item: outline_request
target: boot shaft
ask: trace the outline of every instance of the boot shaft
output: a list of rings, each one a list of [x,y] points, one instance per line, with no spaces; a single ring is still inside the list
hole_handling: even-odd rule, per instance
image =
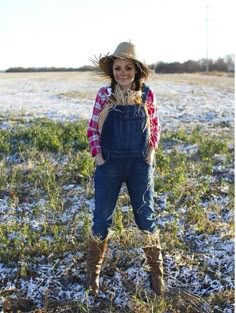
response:
[[[98,294],[99,288],[99,276],[101,271],[101,267],[104,261],[105,254],[107,250],[108,245],[108,241],[107,237],[106,239],[102,241],[96,238],[91,237],[89,240],[88,244],[87,257],[87,285],[92,294],[96,296]]]
[[[88,242],[87,259],[87,263],[89,267],[96,267],[97,265],[101,265],[103,262],[105,254],[107,250],[108,244],[108,239],[101,241],[99,239],[95,238],[90,238]]]
[[[161,247],[160,243],[159,236],[156,232],[155,234],[151,234],[145,235],[147,237],[144,237],[145,245],[143,249],[145,253],[147,260],[148,265],[150,266],[151,276],[151,282],[152,288],[157,295],[162,295],[164,291],[165,287],[164,279],[163,276],[164,272],[163,265],[163,260],[161,251]]]
[[[148,263],[151,268],[153,264],[161,264],[163,263],[163,259],[162,255],[161,250],[160,248],[153,246],[155,247],[144,247],[143,249],[145,253],[147,260]]]

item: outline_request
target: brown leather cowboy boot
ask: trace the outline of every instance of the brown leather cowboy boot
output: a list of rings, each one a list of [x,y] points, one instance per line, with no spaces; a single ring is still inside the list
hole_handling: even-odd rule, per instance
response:
[[[156,233],[152,235],[148,235],[148,239],[147,244],[143,249],[146,255],[148,264],[150,267],[152,284],[152,288],[157,295],[162,295],[165,287],[163,275],[163,261],[160,244],[159,239],[159,237],[157,233]]]
[[[101,270],[102,262],[103,264],[105,254],[107,250],[108,242],[108,238],[107,238],[102,241],[98,238],[94,237],[90,237],[88,244],[87,257],[87,285],[92,295],[96,296],[98,294],[99,288],[99,277]]]

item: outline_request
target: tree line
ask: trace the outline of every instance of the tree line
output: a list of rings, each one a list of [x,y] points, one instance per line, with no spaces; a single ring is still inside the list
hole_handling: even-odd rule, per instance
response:
[[[28,68],[22,67],[11,67],[4,71],[8,73],[19,72],[65,72],[90,71],[95,71],[95,66],[85,65],[84,66],[76,68],[68,67],[70,68],[64,67],[26,67]]]
[[[211,59],[202,59],[198,61],[190,60],[186,61],[182,63],[178,62],[167,63],[163,62],[158,62],[155,64],[151,64],[150,67],[157,73],[186,73],[203,72],[207,71],[226,72],[234,72],[235,68],[234,59],[234,57],[230,55],[224,58],[219,58],[215,61]]]
[[[181,63],[182,62],[173,62],[169,63],[165,62],[159,62],[148,65],[152,69],[157,73],[185,73],[204,72],[208,71],[227,72],[234,72],[235,68],[234,55],[228,55],[224,58],[219,58],[216,60],[208,59],[202,59],[197,61],[191,60],[186,61]],[[95,71],[99,71],[98,67],[88,65],[84,65],[84,66],[76,68],[68,67],[70,68],[62,67],[27,67],[29,68],[21,67],[14,67],[8,68],[5,72],[11,73],[12,72],[72,72]]]

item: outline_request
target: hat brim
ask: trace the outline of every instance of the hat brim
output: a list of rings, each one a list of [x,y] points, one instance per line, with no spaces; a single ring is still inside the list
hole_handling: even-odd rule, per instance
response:
[[[133,58],[128,57],[114,54],[112,55],[107,55],[98,59],[98,64],[100,68],[104,73],[107,76],[111,77],[113,76],[113,72],[112,67],[114,60],[114,58],[123,58],[129,60],[130,60],[135,63],[140,70],[141,74],[141,77],[146,80],[147,79],[151,76],[153,75],[153,71],[145,64]]]

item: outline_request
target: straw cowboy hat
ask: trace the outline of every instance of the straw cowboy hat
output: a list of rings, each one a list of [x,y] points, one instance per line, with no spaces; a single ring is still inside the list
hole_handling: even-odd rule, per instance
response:
[[[103,57],[102,57],[98,60],[98,64],[101,69],[107,76],[112,77],[112,66],[114,58],[123,58],[132,60],[137,66],[140,70],[142,79],[147,79],[152,72],[150,68],[143,62],[140,61],[140,59],[137,54],[137,50],[135,45],[133,43],[129,42],[121,42],[117,47],[114,53],[109,55],[109,54]]]

